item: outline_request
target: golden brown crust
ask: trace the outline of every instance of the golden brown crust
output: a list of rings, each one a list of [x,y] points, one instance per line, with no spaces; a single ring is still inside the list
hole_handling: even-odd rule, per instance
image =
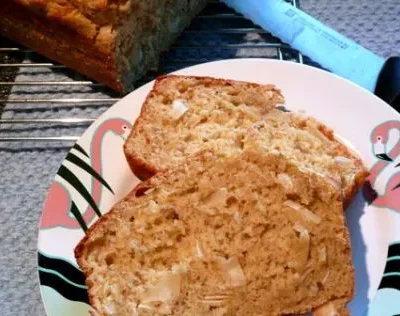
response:
[[[246,84],[248,87],[252,87],[255,88],[261,86],[260,84],[249,82],[234,80],[217,78],[206,76],[190,76],[170,75],[159,76],[155,81],[155,82],[153,90],[157,92],[158,85],[162,83],[162,81],[167,80],[173,78],[184,78],[202,80],[202,81],[206,86],[219,85],[232,86],[238,83]],[[279,88],[275,90],[280,93]],[[266,85],[271,87],[274,85]],[[281,94],[282,99],[283,101],[283,97]]]
[[[86,232],[86,234],[74,249],[75,258],[76,258],[79,265],[80,265],[80,260],[82,253],[84,247],[89,235],[95,230],[98,225],[103,222],[108,220],[108,219],[112,214],[112,209],[111,211],[107,213],[104,215],[94,223],[89,228]],[[135,186],[127,195],[124,199],[124,200],[136,195],[142,189],[145,189],[151,187],[151,183],[152,179],[148,179],[148,180],[140,183]]]
[[[369,173],[366,168],[363,171],[357,174],[356,173],[354,185],[345,192],[344,193],[344,200],[343,205],[344,203],[344,209],[345,209],[351,205],[352,200],[360,189],[361,189],[364,184],[367,177],[368,177]],[[361,163],[363,166],[362,162]]]
[[[345,298],[339,298],[329,302],[325,303],[325,304],[318,307],[312,312],[312,316],[335,316],[333,315],[342,316],[349,316],[350,314],[346,307],[346,305],[348,302],[348,298],[343,297]],[[354,294],[353,292],[352,296],[352,298]]]
[[[143,181],[150,178],[151,177],[160,171],[139,157],[138,157],[134,155],[127,155],[127,151],[125,151],[125,146],[124,144],[124,149],[127,160],[132,172],[141,180]]]
[[[88,269],[85,269],[86,266],[82,260],[84,250],[89,236],[93,234],[96,229],[96,227],[101,226],[103,222],[107,222],[110,217],[114,216],[113,207],[111,210],[100,218],[94,223],[90,226],[85,235],[76,246],[74,250],[74,255],[78,264],[82,271],[86,276],[92,272]],[[139,196],[143,194],[146,190],[152,186],[152,178],[140,183],[135,187],[125,196],[123,200],[128,200],[134,196]],[[92,292],[88,291],[89,304],[94,311],[94,298]],[[89,289],[94,285],[85,277],[85,283]],[[93,316],[99,316],[100,314],[95,310],[97,312],[91,311]],[[167,171],[163,172],[167,174]]]
[[[142,181],[147,179],[156,174],[159,170],[150,164],[139,157],[130,152],[127,148],[127,142],[125,142],[123,148],[127,161],[133,173]],[[151,91],[147,96],[142,107],[138,119],[134,123],[133,127],[129,136],[136,135],[139,131],[140,126],[141,122],[141,119],[146,111],[146,103],[151,97],[157,93],[157,87],[160,81],[169,76],[163,76],[156,79],[154,85],[153,89]]]
[[[83,21],[86,26],[92,24],[107,25],[105,24],[114,25],[118,24],[123,16],[133,11],[140,10],[142,3],[140,0],[67,0],[13,0],[29,9],[47,17],[54,18],[66,22],[70,16],[78,17],[79,20]],[[67,25],[84,34],[84,30],[76,24],[69,24],[67,21]]]
[[[117,90],[121,91],[122,87],[117,78],[114,56],[102,52],[93,45],[93,42],[75,32],[67,27],[53,20],[48,20],[34,14],[23,7],[12,1],[0,9],[0,26],[1,34],[26,46],[43,54],[47,57],[63,64],[83,74],[109,86]]]
[[[90,40],[94,40],[98,34],[99,28],[106,27],[111,27],[114,29],[119,25],[125,16],[133,10],[141,9],[141,5],[133,0],[67,0],[12,0],[22,6],[30,12],[48,20],[56,22],[72,30],[81,36]]]
[[[101,226],[101,223],[106,222],[109,217],[113,216],[112,208],[108,213],[104,215],[99,219],[87,230],[86,234],[80,241],[74,250],[74,255],[78,264],[82,271],[85,275],[89,275],[92,271],[85,269],[86,265],[82,261],[83,252],[87,242],[88,238],[96,229],[96,227]],[[149,187],[151,184],[151,178],[145,182],[141,182],[123,199],[130,199],[128,198],[135,195],[143,188]],[[89,305],[90,303],[92,310],[94,305],[94,298],[92,292],[88,290]],[[85,282],[88,288],[91,288],[93,284],[92,285],[86,277]],[[93,316],[100,316],[97,310],[95,314],[95,312],[91,311]]]
[[[355,165],[361,170],[355,174],[354,184],[352,187],[348,187],[343,193],[343,203],[344,209],[347,209],[351,202],[354,197],[364,184],[365,181],[369,174],[368,170],[361,159],[354,153],[344,144],[335,137],[333,130],[322,124],[319,124],[319,130],[329,139],[336,142],[338,150],[338,154],[344,157],[347,157],[353,160]]]

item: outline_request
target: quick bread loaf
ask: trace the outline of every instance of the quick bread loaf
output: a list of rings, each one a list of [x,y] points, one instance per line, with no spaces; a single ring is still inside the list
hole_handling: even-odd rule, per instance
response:
[[[264,315],[268,316],[299,315],[313,310],[316,315],[325,315],[324,310],[332,311],[331,315],[348,315],[345,304],[353,297],[354,281],[349,235],[344,220],[341,190],[325,177],[311,170],[302,170],[290,159],[278,152],[266,154],[263,150],[252,147],[232,156],[205,151],[198,152],[184,161],[138,185],[131,193],[89,229],[88,233],[75,249],[77,261],[85,274],[93,315],[138,315],[177,315],[181,316],[208,315]]]
[[[160,171],[165,170],[183,162],[187,157],[200,150],[209,150],[229,156],[239,153],[246,148],[256,145],[266,152],[277,151],[282,153],[305,170],[310,169],[327,177],[343,189],[345,207],[365,180],[367,172],[360,158],[334,137],[333,131],[317,120],[302,115],[279,110],[276,106],[283,103],[284,99],[280,91],[272,85],[265,85],[203,77],[167,76],[158,79],[143,106],[142,111],[124,147],[125,154],[133,172],[141,179],[145,179]]]
[[[172,42],[189,23],[194,16],[205,6],[207,0],[150,0],[146,1],[138,0],[11,0],[2,6],[0,13],[0,34],[8,37],[80,72],[115,89],[126,92],[132,89],[134,81],[138,79],[149,69],[157,65],[160,52],[168,48]]]

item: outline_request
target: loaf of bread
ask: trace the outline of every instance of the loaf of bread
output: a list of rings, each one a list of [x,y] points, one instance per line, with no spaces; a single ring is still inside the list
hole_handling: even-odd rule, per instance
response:
[[[167,172],[160,173],[140,184],[123,200],[89,229],[88,233],[75,250],[77,260],[86,277],[91,305],[98,315],[178,315],[182,316],[207,315],[297,315],[321,308],[333,309],[338,316],[347,315],[346,304],[353,296],[354,280],[349,235],[344,220],[341,191],[325,177],[311,171],[302,171],[281,153],[266,154],[253,148],[231,157],[217,156],[210,152],[199,152]],[[281,178],[291,183],[291,188],[281,182]]]
[[[156,66],[160,52],[168,48],[172,42],[197,13],[205,6],[206,0],[90,0],[10,0],[0,9],[0,34],[18,42],[115,89],[126,92],[132,89],[132,83],[139,78],[150,68]]]
[[[209,150],[229,156],[239,153],[245,148],[256,145],[264,149],[266,153],[273,151],[281,152],[291,159],[304,170],[311,169],[324,175],[338,185],[343,187],[345,206],[347,206],[354,194],[364,182],[367,172],[360,158],[335,138],[332,130],[314,119],[277,109],[276,106],[284,102],[283,97],[278,89],[271,85],[260,85],[242,82],[200,77],[167,76],[158,79],[143,106],[142,111],[124,147],[125,154],[133,172],[141,179],[145,179],[160,171],[181,163],[189,156],[200,150]]]

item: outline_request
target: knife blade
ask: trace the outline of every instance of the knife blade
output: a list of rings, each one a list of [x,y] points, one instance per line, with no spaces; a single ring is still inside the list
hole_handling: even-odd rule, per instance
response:
[[[386,60],[347,38],[289,3],[282,0],[225,0],[225,3],[289,45],[327,69],[375,93],[380,97],[400,110],[400,58],[394,57]]]

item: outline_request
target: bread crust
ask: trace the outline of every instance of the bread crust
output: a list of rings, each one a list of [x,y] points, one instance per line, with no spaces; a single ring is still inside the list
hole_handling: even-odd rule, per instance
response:
[[[85,235],[80,241],[74,250],[74,255],[79,266],[81,267],[82,271],[85,275],[88,275],[92,272],[88,269],[83,268],[86,266],[83,262],[82,259],[84,249],[89,236],[92,235],[96,228],[98,226],[102,223],[108,220],[109,217],[114,216],[112,208],[111,210],[100,218],[90,226]],[[142,189],[146,188],[151,186],[152,179],[148,179],[147,181],[139,183],[124,199],[129,199],[129,197],[134,196]],[[94,307],[94,298],[91,292],[88,291],[89,304]],[[89,280],[85,277],[85,282],[88,288],[93,287]],[[100,315],[93,312],[91,312],[93,316],[97,316]]]
[[[123,150],[129,166],[130,166],[131,170],[139,179],[143,181],[151,177],[160,171],[154,166],[144,160],[140,157],[131,153],[128,149],[127,142],[125,142],[123,146]],[[153,88],[149,94],[147,95],[142,107],[139,115],[133,126],[130,134],[128,138],[132,137],[134,135],[138,135],[141,121],[146,112],[147,107],[145,106],[147,102],[151,97],[157,93],[158,86],[160,82],[163,78],[167,78],[169,76],[163,76],[156,79]]]
[[[350,204],[353,198],[361,188],[364,184],[365,181],[369,174],[369,172],[360,157],[359,157],[354,153],[344,144],[334,136],[334,131],[322,124],[319,124],[318,129],[319,127],[320,132],[324,135],[329,139],[336,142],[339,150],[338,154],[339,154],[345,157],[350,157],[354,161],[355,165],[361,169],[361,171],[355,174],[354,185],[346,188],[348,189],[343,191],[343,205],[345,210]]]
[[[115,59],[111,52],[107,54],[102,52],[93,45],[93,42],[63,25],[55,21],[44,18],[32,13],[21,5],[11,1],[0,10],[0,26],[1,34],[26,46],[43,54],[47,57],[65,65],[118,91],[124,90],[118,79],[116,67]]]
[[[86,234],[75,248],[74,251],[75,257],[77,258],[78,264],[82,254],[83,248],[85,245],[86,241],[91,234],[100,223],[107,220],[107,219],[112,213],[112,209],[111,211],[107,213],[100,218],[90,226],[86,233]],[[138,183],[124,198],[123,200],[129,199],[130,197],[135,196],[136,196],[139,191],[140,193],[140,190],[149,188],[152,186],[152,182],[153,180],[151,178],[143,182]],[[143,194],[138,194],[138,196],[142,195]],[[166,174],[167,172],[168,171],[163,172]]]

